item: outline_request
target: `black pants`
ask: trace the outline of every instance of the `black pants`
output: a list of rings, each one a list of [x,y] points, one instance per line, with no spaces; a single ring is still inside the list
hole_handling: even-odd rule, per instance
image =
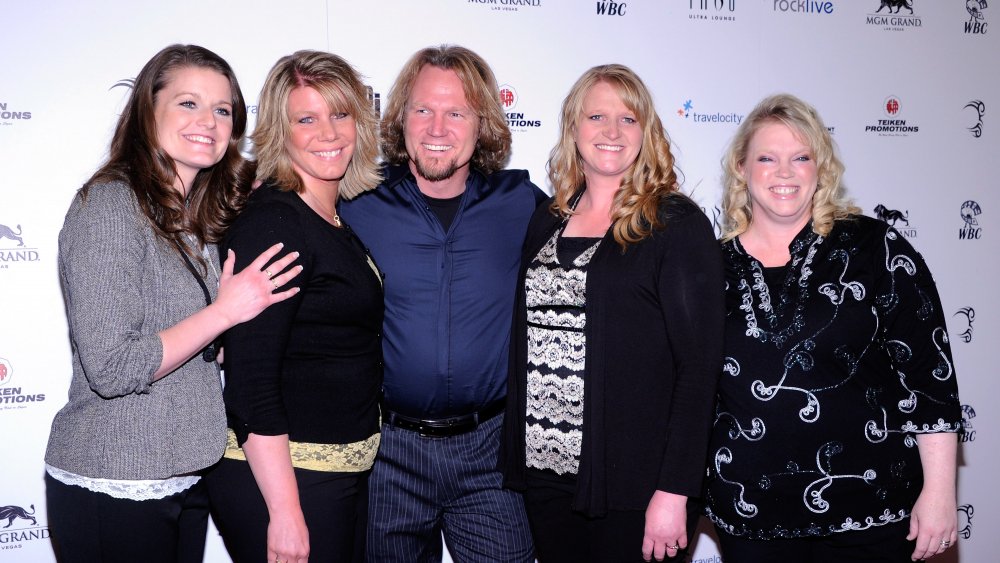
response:
[[[579,563],[583,562],[604,563],[643,563],[642,550],[645,522],[645,510],[611,511],[604,517],[590,518],[571,509],[575,481],[571,478],[560,477],[552,473],[529,470],[526,490],[524,497],[539,563]],[[692,539],[700,512],[696,501],[689,501],[687,528],[689,544]],[[664,561],[683,561],[686,554],[681,552],[680,557],[668,558]]]
[[[325,562],[360,562],[364,560],[364,544],[368,494],[367,489],[368,473],[332,473],[306,470],[295,468],[301,506],[309,533],[310,561]],[[238,460],[222,459],[208,474],[205,479],[211,500],[212,514],[230,555],[235,563],[264,563],[267,556],[267,529],[269,517],[266,505],[247,462]]]
[[[915,548],[915,542],[905,540],[909,527],[909,521],[870,528],[866,530],[843,532],[824,537],[789,539],[749,540],[732,536],[717,528],[722,555],[726,563],[830,563],[911,563],[911,556]]]
[[[209,510],[207,493],[203,481],[184,491],[162,499],[139,501],[119,499],[77,486],[67,485],[45,474],[48,522],[54,550],[60,563],[133,563],[140,561],[147,563],[201,563],[203,559]]]

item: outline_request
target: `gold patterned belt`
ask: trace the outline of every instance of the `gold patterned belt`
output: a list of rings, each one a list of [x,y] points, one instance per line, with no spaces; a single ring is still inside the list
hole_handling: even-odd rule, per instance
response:
[[[377,432],[366,439],[348,444],[328,444],[308,443],[289,441],[289,447],[293,467],[310,470],[328,472],[359,472],[369,470],[373,465],[380,442],[380,433]],[[227,429],[227,446],[223,458],[246,461],[245,453],[239,445],[232,429]]]

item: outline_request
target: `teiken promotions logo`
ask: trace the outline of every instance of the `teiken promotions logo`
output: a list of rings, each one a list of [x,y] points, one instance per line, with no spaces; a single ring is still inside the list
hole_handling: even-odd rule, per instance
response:
[[[883,100],[881,110],[884,117],[873,122],[865,126],[865,132],[869,133],[873,133],[881,137],[894,137],[907,136],[919,132],[919,126],[911,121],[903,118],[904,114],[904,107],[900,98],[894,95],[890,95]]]
[[[541,119],[531,119],[535,116],[527,117],[523,111],[513,111],[518,105],[520,98],[515,88],[509,84],[504,84],[499,87],[499,95],[506,116],[508,127],[513,131],[525,131],[530,128],[536,128],[541,127],[542,123]]]
[[[24,121],[32,119],[32,112],[10,106],[8,102],[0,102],[0,125],[12,125],[17,121]]]
[[[14,369],[11,362],[4,358],[0,357],[0,411],[5,410],[22,409],[27,408],[28,404],[45,401],[46,397],[44,394],[24,393],[22,385],[15,386],[9,383],[13,380]]]
[[[4,386],[11,381],[13,374],[13,368],[9,361],[4,358],[0,358],[0,386]]]

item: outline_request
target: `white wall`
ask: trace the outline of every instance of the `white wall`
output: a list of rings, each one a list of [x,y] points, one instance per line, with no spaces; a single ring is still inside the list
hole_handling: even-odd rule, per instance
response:
[[[53,561],[47,533],[41,464],[50,420],[64,402],[70,374],[69,348],[56,271],[57,233],[73,193],[102,160],[113,125],[128,91],[115,83],[134,76],[151,55],[170,42],[199,43],[219,53],[235,67],[249,105],[254,105],[266,72],[277,58],[301,48],[327,49],[345,57],[360,69],[382,100],[402,63],[413,51],[430,44],[459,43],[478,51],[492,64],[499,81],[517,92],[516,125],[512,167],[528,168],[536,182],[544,185],[544,163],[557,135],[559,104],[574,80],[590,65],[617,61],[633,67],[651,87],[686,180],[685,188],[714,216],[719,194],[719,158],[736,125],[730,120],[744,116],[761,96],[787,90],[815,104],[833,131],[848,169],[846,181],[852,195],[869,214],[877,204],[906,213],[910,225],[897,224],[931,264],[948,314],[963,403],[970,408],[968,441],[961,446],[960,527],[974,514],[966,535],[943,561],[989,562],[1000,547],[997,493],[989,477],[997,465],[1000,406],[989,385],[1000,324],[1000,311],[987,283],[1000,277],[1000,185],[990,167],[1000,155],[1000,78],[998,71],[1000,5],[983,9],[981,21],[971,18],[966,0],[911,0],[912,10],[889,15],[878,0],[630,0],[615,4],[593,0],[381,0],[364,2],[340,0],[130,2],[123,0],[41,2],[8,2],[0,10],[0,221],[22,239],[0,238],[0,449],[0,506],[34,507],[35,525],[24,519],[0,523],[0,561]],[[914,132],[890,136],[865,130],[885,119],[903,120]],[[692,556],[695,562],[720,562],[713,539],[702,535]],[[979,211],[971,240],[959,238],[964,203]],[[206,561],[228,561],[218,539],[211,537]],[[970,101],[984,102],[980,137],[968,129],[981,121]],[[898,99],[898,113],[890,117],[885,110],[889,97]],[[967,308],[974,310],[969,343],[960,336],[969,326]]]

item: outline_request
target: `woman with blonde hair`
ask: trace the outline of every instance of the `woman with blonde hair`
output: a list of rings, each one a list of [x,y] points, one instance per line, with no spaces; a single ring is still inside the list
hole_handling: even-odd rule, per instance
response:
[[[208,478],[215,519],[235,562],[362,561],[368,476],[379,442],[379,394],[382,381],[381,328],[384,308],[380,273],[358,237],[336,212],[338,197],[349,198],[378,185],[376,117],[358,73],[338,55],[315,51],[300,51],[279,60],[266,79],[260,99],[257,129],[252,136],[257,153],[257,178],[261,183],[223,241],[240,255],[282,239],[301,251],[301,293],[264,316],[225,335],[227,385],[224,392],[230,431],[225,457]]]
[[[675,557],[687,546],[697,513],[687,500],[699,494],[722,344],[722,264],[710,223],[694,202],[680,193],[669,142],[645,84],[626,66],[614,64],[590,68],[576,83],[563,103],[560,140],[549,159],[549,174],[556,195],[536,212],[530,224],[518,282],[502,463],[508,486],[524,491],[539,561],[634,561]]]
[[[726,563],[870,561],[899,562],[930,558],[956,542],[956,435],[962,419],[940,299],[924,260],[900,234],[884,222],[865,217],[845,198],[841,181],[844,168],[835,153],[833,141],[815,109],[794,96],[779,94],[762,100],[741,125],[723,160],[725,172],[723,253],[726,263],[726,350],[710,452],[706,513],[716,525]]]

